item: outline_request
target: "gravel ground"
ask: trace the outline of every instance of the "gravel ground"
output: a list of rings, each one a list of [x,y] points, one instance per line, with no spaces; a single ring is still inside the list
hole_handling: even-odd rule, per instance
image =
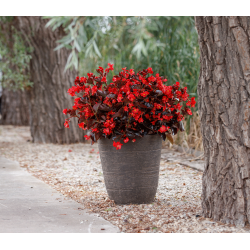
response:
[[[239,233],[250,232],[249,226],[244,229],[203,218],[200,214],[201,210],[200,202],[202,172],[168,161],[162,157],[161,161],[159,185],[154,203],[142,205],[117,205],[108,198],[105,188],[99,153],[97,145],[83,144],[60,145],[50,144],[35,144],[31,142],[29,127],[0,126],[0,154],[5,157],[19,162],[21,167],[25,168],[32,174],[50,185],[55,189],[59,191],[67,198],[71,198],[82,204],[81,209],[86,209],[91,213],[96,213],[120,228],[121,232],[142,233],[148,232],[157,233],[182,233],[186,232],[195,233],[199,232],[206,233],[230,233],[235,232]]]

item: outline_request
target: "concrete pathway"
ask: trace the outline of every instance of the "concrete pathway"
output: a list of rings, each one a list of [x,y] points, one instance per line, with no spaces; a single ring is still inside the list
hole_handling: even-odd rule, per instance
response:
[[[102,218],[98,217],[93,214],[87,214],[83,209],[82,205],[72,200],[68,199],[58,192],[54,190],[48,185],[34,177],[24,169],[21,168],[18,163],[6,159],[0,156],[0,233],[116,233],[120,230],[107,221]]]

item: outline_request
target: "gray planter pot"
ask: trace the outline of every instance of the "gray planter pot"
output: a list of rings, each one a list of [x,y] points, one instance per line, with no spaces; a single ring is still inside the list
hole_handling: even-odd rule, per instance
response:
[[[120,150],[116,150],[111,139],[102,139],[98,140],[98,144],[106,188],[110,199],[115,201],[116,204],[133,204],[152,203],[154,199],[157,190],[159,175],[160,159],[161,155],[162,139],[159,135],[148,135],[141,138],[136,138],[136,142],[133,143],[131,140],[127,143],[120,142],[124,145]]]

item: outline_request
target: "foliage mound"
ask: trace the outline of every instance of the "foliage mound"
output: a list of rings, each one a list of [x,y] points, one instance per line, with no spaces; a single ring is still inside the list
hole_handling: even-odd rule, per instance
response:
[[[150,135],[159,134],[164,140],[167,138],[173,143],[172,135],[175,135],[179,130],[184,132],[182,121],[186,115],[193,115],[188,106],[194,107],[196,102],[194,97],[188,99],[187,87],[180,88],[178,81],[172,86],[163,85],[168,80],[158,74],[153,75],[152,68],[143,69],[136,74],[133,69],[128,70],[124,67],[118,75],[113,76],[112,82],[108,83],[107,78],[108,73],[114,69],[112,64],[108,64],[108,68],[104,69],[100,66],[96,71],[100,75],[96,76],[92,73],[87,74],[88,77],[76,77],[74,85],[67,92],[72,96],[76,96],[72,109],[64,109],[62,113],[71,115],[65,121],[65,127],[69,127],[70,118],[78,117],[78,124],[80,128],[90,130],[89,135],[84,135],[87,140],[92,139],[92,144],[101,138],[108,138],[114,141],[113,145],[119,150],[123,144],[121,142],[127,143],[130,140],[135,141],[137,137],[142,137],[145,135]],[[118,139],[117,143],[114,139]]]

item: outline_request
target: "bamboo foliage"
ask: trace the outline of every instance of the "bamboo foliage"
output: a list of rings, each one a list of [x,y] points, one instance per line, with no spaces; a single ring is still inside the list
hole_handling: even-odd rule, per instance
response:
[[[143,68],[151,67],[157,72],[167,77],[170,83],[178,81],[184,86],[187,86],[190,94],[196,97],[196,89],[199,71],[199,51],[197,39],[197,33],[194,26],[194,22],[192,17],[130,17],[123,16],[117,17],[108,16],[104,17],[45,17],[50,19],[47,25],[54,29],[63,26],[66,34],[58,43],[56,50],[65,46],[72,50],[66,68],[70,67],[74,67],[78,69],[83,76],[85,72],[93,71],[98,66],[105,66],[109,62],[115,64],[115,71],[119,71],[123,67],[133,68],[136,72]],[[79,52],[79,57],[76,56]]]
[[[103,39],[97,41],[97,45],[102,56],[98,56],[94,57],[94,50],[91,58],[82,52],[79,56],[80,60],[79,69],[82,74],[87,71],[96,68],[96,65],[105,65],[109,62],[115,63],[115,69],[118,70],[123,67],[133,68],[136,71],[150,66],[157,72],[167,77],[170,83],[178,81],[184,86],[187,86],[190,94],[196,97],[196,89],[199,71],[199,51],[197,41],[197,34],[191,17],[116,17],[110,18],[110,28],[102,38]]]

